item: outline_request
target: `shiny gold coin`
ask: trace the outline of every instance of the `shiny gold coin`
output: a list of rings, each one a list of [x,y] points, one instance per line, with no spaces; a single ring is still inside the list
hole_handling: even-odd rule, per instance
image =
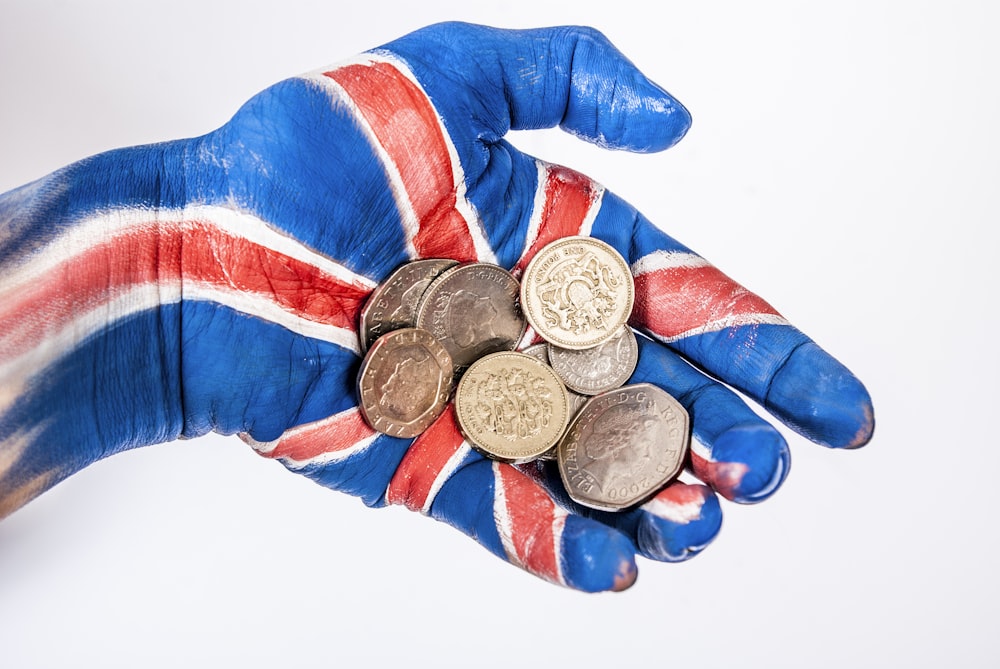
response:
[[[515,352],[498,352],[480,359],[471,365],[462,378],[455,395],[456,416],[463,435],[478,450],[488,457],[505,462],[517,463],[531,460],[546,452],[559,441],[568,423],[570,412],[570,403],[566,390],[556,374],[546,365],[529,355]]]
[[[543,247],[528,264],[521,281],[521,307],[528,322],[546,341],[565,349],[582,349],[594,347],[613,337],[628,320],[634,303],[634,281],[629,266],[618,252],[604,241],[578,236],[562,238]]]

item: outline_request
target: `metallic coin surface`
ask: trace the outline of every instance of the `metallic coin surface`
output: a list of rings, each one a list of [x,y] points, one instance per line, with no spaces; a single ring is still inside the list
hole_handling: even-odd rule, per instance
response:
[[[424,431],[444,410],[449,399],[453,374],[451,358],[443,346],[427,331],[415,328],[404,328],[387,333],[374,342],[362,363],[358,379],[359,406],[363,416],[370,426],[378,432],[399,437],[415,437]]]
[[[372,292],[361,311],[359,333],[363,353],[376,339],[387,332],[406,327],[415,327],[420,299],[434,278],[459,263],[450,259],[421,259],[404,264],[397,268]]]
[[[672,396],[656,386],[644,383],[626,386],[591,398],[573,421],[558,446],[558,465],[563,483],[571,498],[582,505],[602,510],[619,510],[641,502],[653,495],[680,472],[687,452],[689,440],[689,420],[687,412]]]
[[[466,263],[449,269],[432,282],[424,295],[417,317],[417,326],[429,331],[449,351],[457,374],[488,353],[513,350],[527,327],[518,302],[519,290],[518,282],[505,270],[495,265],[480,263]]]
[[[548,344],[548,355],[549,363],[570,390],[586,395],[596,395],[623,385],[634,372],[638,359],[638,345],[634,334],[629,326],[625,325],[610,339],[594,347],[586,349],[565,349],[552,344]]]
[[[634,284],[629,266],[613,247],[596,239],[578,236],[562,238],[545,246],[532,258],[523,275],[521,287],[521,304],[528,322],[547,341],[563,348],[576,349],[593,347],[613,336],[626,322],[631,313],[634,300]]]
[[[461,379],[455,395],[455,408],[459,426],[467,440],[487,457],[507,462],[523,462],[536,458],[558,442],[568,423],[570,411],[569,399],[562,383],[551,369],[531,356],[515,352],[499,352],[484,357],[472,364]]]

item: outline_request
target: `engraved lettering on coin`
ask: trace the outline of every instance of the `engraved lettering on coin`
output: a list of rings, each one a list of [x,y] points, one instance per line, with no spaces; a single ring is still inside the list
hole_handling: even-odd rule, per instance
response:
[[[595,395],[619,387],[627,381],[634,371],[638,360],[638,345],[634,334],[630,327],[625,324],[615,336],[595,347],[584,349],[565,349],[552,344],[548,344],[548,356],[550,364],[569,389],[585,395]]]
[[[507,272],[498,266],[481,263],[467,263],[448,270],[429,285],[420,306],[417,318],[418,326],[431,332],[449,352],[458,373],[483,356],[495,352],[513,350],[526,327],[519,305],[519,287],[517,281]]]
[[[613,247],[596,239],[585,237],[567,237],[548,244],[537,253],[526,269],[523,277],[521,299],[527,320],[538,333],[549,342],[564,348],[576,349],[592,347],[613,336],[630,316],[634,299],[634,288],[630,268]]]
[[[361,341],[362,351],[366,351],[378,337],[388,332],[402,328],[415,326],[420,299],[433,280],[446,270],[459,263],[450,259],[421,259],[404,264],[397,268],[372,292],[361,311],[359,332]]]
[[[362,414],[371,427],[377,431],[399,437],[416,437],[443,412],[449,397],[453,371],[450,357],[445,349],[425,330],[405,328],[386,333],[376,341],[366,355],[361,367],[358,380],[359,404]]]
[[[459,425],[466,438],[479,450],[489,457],[507,462],[522,462],[534,458],[548,450],[558,441],[568,423],[569,401],[562,383],[551,369],[534,358],[523,353],[501,352],[486,356],[473,364],[463,376],[456,391],[455,406]]]
[[[583,505],[598,509],[613,510],[625,508],[645,500],[669,482],[680,472],[689,443],[689,418],[683,407],[666,392],[650,384],[635,384],[592,397],[576,417],[558,446],[558,465],[563,482],[571,498]]]

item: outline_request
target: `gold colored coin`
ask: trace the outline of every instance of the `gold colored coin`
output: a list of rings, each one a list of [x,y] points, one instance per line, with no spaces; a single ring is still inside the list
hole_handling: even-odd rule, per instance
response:
[[[578,236],[562,238],[543,247],[528,264],[521,281],[521,307],[528,322],[546,341],[565,349],[582,349],[594,347],[613,337],[628,320],[634,303],[634,283],[629,266],[618,252],[604,241]]]
[[[471,365],[460,381],[455,397],[456,416],[463,434],[474,447],[488,457],[505,462],[517,463],[531,460],[546,452],[559,441],[568,423],[570,412],[570,403],[566,390],[556,374],[546,365],[529,355],[515,352],[500,352],[483,357]]]

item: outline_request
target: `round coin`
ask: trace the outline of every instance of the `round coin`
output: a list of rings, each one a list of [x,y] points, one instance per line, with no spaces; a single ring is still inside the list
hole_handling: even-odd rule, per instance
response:
[[[527,354],[512,352],[499,352],[484,357],[472,364],[461,379],[455,395],[455,410],[460,429],[467,440],[487,457],[506,462],[519,463],[534,459],[547,451],[558,442],[569,420],[570,406],[566,390],[552,369]]]
[[[528,322],[546,341],[568,349],[591,348],[612,337],[626,322],[631,313],[634,300],[634,286],[630,268],[620,254],[611,246],[599,240],[578,236],[562,238],[545,246],[532,258],[523,275],[521,286],[521,304]]]
[[[483,356],[497,351],[509,351],[515,348],[526,327],[518,301],[519,289],[518,282],[506,271],[499,266],[483,263],[465,263],[445,271],[428,287],[420,306],[417,318],[418,327],[428,330],[449,351],[457,374]]]
[[[445,410],[450,394],[453,370],[450,356],[442,345],[427,331],[415,328],[404,328],[387,333],[374,342],[362,363],[358,378],[359,407],[364,418],[372,428],[379,432],[393,436],[410,438],[419,435]]]
[[[612,338],[594,347],[586,349],[566,349],[548,343],[548,362],[570,390],[586,395],[596,395],[618,387],[624,384],[634,372],[638,359],[638,344],[632,329],[625,324]]]
[[[416,326],[417,315],[420,299],[434,278],[459,263],[450,259],[420,259],[400,266],[378,285],[369,297],[361,311],[359,333],[362,352],[366,351],[378,337],[390,331],[402,328]]]
[[[674,478],[680,471],[687,452],[689,440],[689,420],[687,412],[672,396],[656,386],[643,383],[623,387],[591,398],[574,419],[558,446],[558,466],[564,486],[573,500],[592,509],[619,510],[646,500]]]

